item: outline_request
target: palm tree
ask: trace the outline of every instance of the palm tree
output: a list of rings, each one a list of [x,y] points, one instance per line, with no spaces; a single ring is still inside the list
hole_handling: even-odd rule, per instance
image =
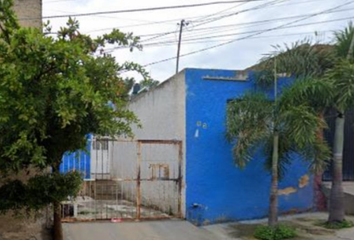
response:
[[[251,161],[255,151],[262,150],[265,156],[265,163],[271,173],[271,181],[270,200],[268,224],[272,227],[276,226],[278,221],[278,179],[284,176],[286,165],[291,163],[291,153],[297,152],[302,155],[303,159],[311,161],[314,170],[322,170],[325,162],[321,161],[313,162],[314,156],[316,153],[323,161],[329,157],[329,150],[325,142],[316,137],[317,128],[323,128],[326,124],[316,113],[311,107],[305,104],[293,105],[291,104],[293,96],[293,86],[285,90],[281,96],[277,99],[277,84],[275,80],[274,99],[270,99],[265,93],[259,92],[251,92],[246,94],[241,98],[233,101],[229,103],[227,111],[226,131],[228,140],[235,143],[233,149],[233,153],[236,165],[243,168]]]
[[[332,186],[330,196],[329,217],[328,222],[342,222],[344,219],[344,197],[342,183],[342,167],[345,117],[346,111],[354,105],[354,66],[352,60],[354,56],[354,25],[350,22],[347,28],[342,31],[335,32],[335,45],[327,48],[323,53],[329,58],[331,62],[324,60],[323,54],[319,55],[318,52],[308,51],[304,53],[304,49],[296,45],[292,48],[288,48],[279,54],[282,58],[281,65],[286,72],[294,72],[298,79],[302,80],[295,84],[300,86],[292,89],[298,92],[293,92],[292,104],[300,104],[305,102],[311,106],[321,116],[327,108],[333,108],[336,110],[335,137],[333,147],[333,169]],[[323,139],[323,131],[319,128],[318,137]],[[306,60],[311,66],[303,68],[304,60]],[[305,73],[301,76],[301,68]],[[305,45],[305,50],[309,45]],[[308,78],[303,81],[303,77]],[[326,49],[326,48],[321,47],[320,49]]]
[[[326,80],[330,82],[333,86],[332,90],[334,93],[334,107],[336,111],[335,134],[333,148],[333,167],[332,186],[330,196],[329,216],[328,221],[331,222],[341,222],[345,220],[344,205],[344,196],[342,182],[343,177],[342,176],[343,149],[344,143],[344,134],[345,112],[354,106],[354,65],[350,60],[349,53],[348,55],[348,60],[342,60],[332,69],[328,72]],[[354,36],[353,38],[352,45],[354,44]]]

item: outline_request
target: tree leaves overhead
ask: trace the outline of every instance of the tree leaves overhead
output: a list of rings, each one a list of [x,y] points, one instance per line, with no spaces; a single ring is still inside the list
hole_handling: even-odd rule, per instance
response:
[[[81,34],[79,30],[79,22],[70,18],[66,26],[61,28],[56,37],[52,37],[48,33],[52,27],[46,23],[44,34],[40,29],[26,28],[20,28],[12,9],[12,0],[0,0],[0,80],[0,166],[1,186],[9,175],[12,180],[19,171],[28,169],[28,167],[42,169],[53,168],[53,174],[32,177],[27,184],[16,181],[6,182],[1,191],[0,202],[5,201],[0,207],[1,211],[19,208],[22,200],[16,198],[15,193],[22,190],[30,207],[35,209],[51,201],[57,203],[78,190],[79,182],[75,181],[76,177],[56,175],[58,171],[64,152],[86,148],[87,134],[108,135],[115,137],[119,135],[125,135],[132,136],[131,125],[138,124],[138,120],[134,114],[127,109],[127,91],[122,73],[129,71],[134,71],[147,81],[150,79],[146,71],[139,65],[131,62],[119,64],[113,56],[104,53],[104,47],[108,45],[127,46],[133,49],[140,49],[139,38],[130,33],[124,33],[116,29],[110,33],[93,39],[88,35]],[[43,187],[41,191],[37,189]]]

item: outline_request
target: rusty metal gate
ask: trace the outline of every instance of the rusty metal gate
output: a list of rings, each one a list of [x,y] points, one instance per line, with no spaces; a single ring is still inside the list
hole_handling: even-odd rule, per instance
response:
[[[63,203],[62,206],[63,212],[62,216],[64,221],[76,221],[109,220],[115,221],[149,219],[182,218],[182,142],[175,140],[127,140],[93,139],[92,143],[90,161],[91,161],[90,174],[91,178],[85,180],[77,198]],[[77,171],[80,169],[73,169]]]

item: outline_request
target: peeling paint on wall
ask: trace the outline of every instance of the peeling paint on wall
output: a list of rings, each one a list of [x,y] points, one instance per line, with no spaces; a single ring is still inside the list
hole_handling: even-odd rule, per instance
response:
[[[278,190],[278,195],[289,195],[297,192],[298,190],[296,188],[292,187],[288,187],[288,188]]]
[[[307,186],[309,184],[310,178],[307,174],[303,176],[299,179],[299,188],[303,188]]]
[[[228,78],[234,77],[237,72],[225,70],[191,69],[185,69],[186,93],[186,186],[186,219],[201,226],[205,222],[215,223],[222,219],[233,221],[260,218],[267,216],[269,207],[270,174],[264,170],[264,157],[257,153],[254,160],[243,171],[235,166],[232,154],[232,145],[225,138],[225,123],[227,104],[229,100],[240,98],[246,92],[254,89],[254,76],[250,72],[249,81],[214,81],[204,80],[203,76]],[[312,178],[309,174],[309,185],[299,189],[299,181],[308,171],[308,163],[304,163],[300,157],[295,154],[291,156],[294,160],[289,167],[285,178],[279,184],[280,193],[279,200],[279,212],[282,213],[294,209],[301,211],[313,207],[313,189],[311,185]],[[283,77],[279,82],[279,94],[281,91],[281,87],[290,82]],[[208,210],[203,206],[208,206]]]

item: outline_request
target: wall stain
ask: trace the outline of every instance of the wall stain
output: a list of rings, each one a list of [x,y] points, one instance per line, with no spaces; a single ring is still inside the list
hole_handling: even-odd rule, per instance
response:
[[[299,188],[303,188],[307,186],[309,184],[309,180],[310,180],[309,176],[307,174],[303,176],[299,179]]]
[[[293,187],[289,187],[284,189],[279,189],[278,191],[278,195],[289,195],[297,192],[297,189]]]

